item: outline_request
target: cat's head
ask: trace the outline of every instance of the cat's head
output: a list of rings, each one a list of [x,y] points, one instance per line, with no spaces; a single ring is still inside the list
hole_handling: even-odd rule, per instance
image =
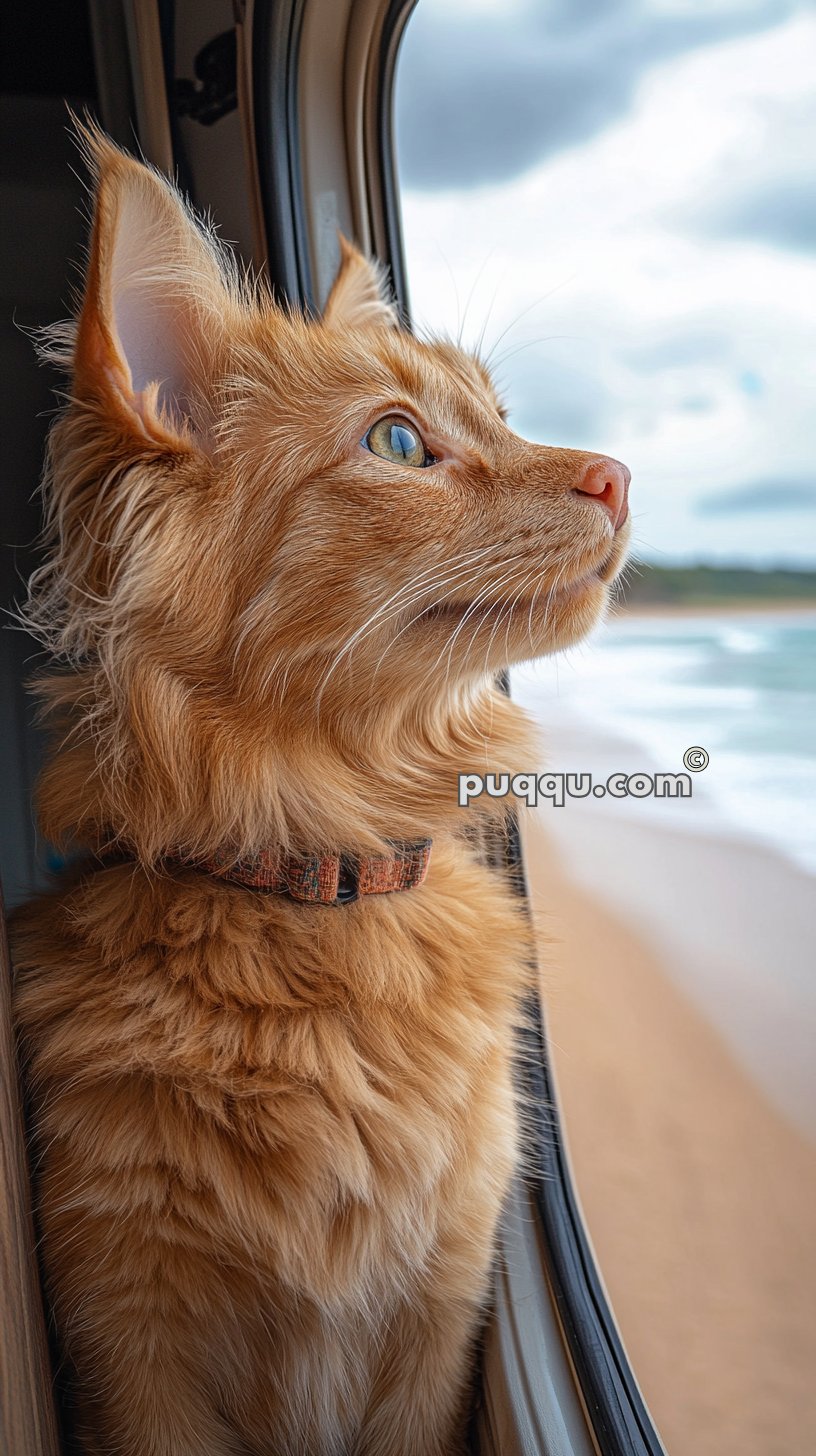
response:
[[[109,700],[96,713],[148,734],[146,753],[161,759],[191,717],[237,735],[248,722],[268,726],[285,714],[316,735],[350,719],[376,726],[393,714],[471,688],[510,663],[553,651],[582,637],[597,619],[624,558],[628,533],[625,468],[603,457],[528,443],[508,428],[486,368],[449,342],[420,342],[401,326],[378,269],[345,241],[336,281],[320,320],[287,311],[246,280],[165,180],[90,131],[85,141],[96,178],[95,215],[82,310],[62,349],[71,374],[70,405],[52,431],[48,489],[53,538],[51,559],[33,585],[31,615],[56,651],[71,658]]]

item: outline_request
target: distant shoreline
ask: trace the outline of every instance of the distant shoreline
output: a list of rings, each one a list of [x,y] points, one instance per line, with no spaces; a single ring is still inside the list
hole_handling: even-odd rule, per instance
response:
[[[765,611],[778,612],[801,608],[816,608],[816,570],[782,567],[764,568],[705,564],[665,565],[639,561],[621,593],[627,611]]]
[[[765,614],[816,613],[816,597],[810,600],[799,598],[781,599],[757,598],[716,599],[667,602],[653,602],[639,601],[631,603],[620,601],[615,604],[614,613],[615,617],[672,616],[684,616]]]

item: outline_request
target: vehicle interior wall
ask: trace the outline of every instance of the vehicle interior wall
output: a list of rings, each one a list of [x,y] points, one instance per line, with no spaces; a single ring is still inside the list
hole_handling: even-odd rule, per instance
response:
[[[84,193],[76,172],[77,152],[68,134],[67,96],[78,111],[93,104],[95,91],[90,31],[85,5],[79,0],[64,0],[56,7],[41,3],[5,7],[0,68],[0,195],[3,223],[0,233],[0,404],[2,408],[3,469],[0,568],[0,605],[4,613],[0,642],[0,813],[4,831],[0,841],[0,872],[7,906],[19,901],[43,876],[49,851],[38,842],[30,800],[41,756],[42,735],[34,723],[34,705],[24,683],[36,668],[36,643],[16,627],[10,614],[23,593],[23,582],[36,564],[41,517],[38,489],[45,435],[54,405],[55,372],[37,363],[32,331],[67,315],[82,253]]]

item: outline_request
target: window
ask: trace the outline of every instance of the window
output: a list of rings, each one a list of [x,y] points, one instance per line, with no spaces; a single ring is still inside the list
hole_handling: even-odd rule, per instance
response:
[[[807,391],[813,306],[812,217],[803,184],[813,18],[794,0],[662,0],[538,6],[518,0],[422,0],[408,28],[397,71],[402,216],[391,162],[390,83],[409,0],[266,0],[167,5],[106,6],[92,0],[86,48],[95,47],[100,112],[108,129],[160,165],[175,165],[192,195],[268,274],[281,294],[319,306],[337,261],[337,225],[387,262],[400,295],[406,274],[417,325],[483,339],[505,388],[514,427],[534,438],[609,452],[632,466],[642,571],[627,587],[631,604],[590,647],[514,674],[512,688],[547,728],[551,769],[606,782],[622,772],[628,793],[543,802],[526,823],[525,859],[531,894],[562,942],[541,958],[549,1037],[533,1019],[524,1063],[538,1118],[538,1162],[510,1208],[479,1406],[491,1449],[641,1456],[661,1449],[635,1376],[673,1455],[803,1449],[813,1430],[814,1263],[806,1235],[814,1189],[813,1003],[804,967],[812,928],[813,817],[802,808],[814,773],[809,731],[816,683],[806,676],[806,649],[814,634],[810,404]],[[28,881],[35,860],[25,786],[34,755],[17,743],[19,724],[10,738],[22,786],[8,863]],[[655,797],[641,780],[683,771],[694,793]],[[660,604],[680,599],[696,609],[669,613]],[[92,87],[86,67],[71,89]],[[781,609],[759,611],[760,592]]]
[[[512,690],[544,726],[549,771],[593,778],[585,797],[546,795],[525,822],[526,869],[533,900],[553,929],[542,970],[552,1057],[577,1191],[618,1325],[648,1406],[672,1455],[802,1449],[816,1434],[812,1371],[816,1350],[816,1267],[810,1234],[816,1177],[816,1085],[812,1057],[816,1004],[809,968],[814,940],[813,722],[816,579],[812,336],[816,303],[811,167],[816,29],[807,5],[651,0],[618,6],[422,0],[408,27],[397,74],[397,136],[407,274],[415,324],[478,344],[497,372],[515,430],[543,442],[606,452],[631,466],[636,566],[609,623],[589,645],[513,672]],[[606,787],[617,773],[629,792]]]

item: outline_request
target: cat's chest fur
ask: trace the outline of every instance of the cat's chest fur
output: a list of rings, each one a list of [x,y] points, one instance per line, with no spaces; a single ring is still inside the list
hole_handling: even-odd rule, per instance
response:
[[[507,1177],[515,1155],[516,1130],[512,1093],[513,1026],[526,975],[526,926],[511,892],[458,845],[442,846],[422,889],[350,907],[303,909],[189,875],[178,881],[145,881],[125,867],[99,876],[64,902],[64,915],[29,910],[18,936],[18,1012],[29,1060],[39,1138],[68,1140],[72,1167],[86,1165],[90,1176],[81,1196],[92,1205],[134,1207],[164,1241],[193,1242],[223,1259],[239,1248],[282,1283],[333,1299],[352,1295],[362,1276],[371,1287],[425,1264],[444,1218]]]

